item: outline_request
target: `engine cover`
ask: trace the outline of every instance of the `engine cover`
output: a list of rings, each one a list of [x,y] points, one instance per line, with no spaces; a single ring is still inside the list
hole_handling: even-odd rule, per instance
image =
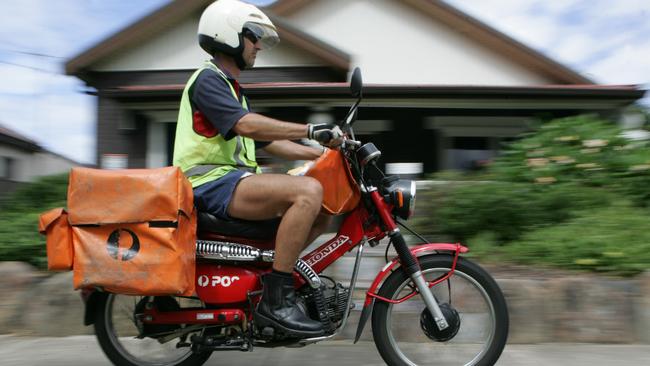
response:
[[[196,274],[196,291],[199,298],[207,304],[224,305],[243,302],[247,301],[247,294],[253,291],[262,290],[262,285],[260,279],[262,271],[256,268],[251,267],[206,263],[197,263]]]

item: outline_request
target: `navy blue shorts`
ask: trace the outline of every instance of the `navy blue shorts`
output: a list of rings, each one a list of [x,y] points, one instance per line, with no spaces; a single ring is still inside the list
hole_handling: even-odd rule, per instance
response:
[[[206,183],[194,188],[194,201],[195,205],[199,211],[206,212],[225,220],[231,220],[231,217],[227,214],[227,209],[237,184],[242,177],[251,175],[252,174],[244,171],[237,170],[229,173],[217,180]]]

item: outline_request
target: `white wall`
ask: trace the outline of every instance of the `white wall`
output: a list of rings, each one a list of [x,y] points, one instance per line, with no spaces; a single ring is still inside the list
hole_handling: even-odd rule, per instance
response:
[[[36,177],[69,172],[72,167],[79,166],[79,164],[48,152],[42,152],[38,153],[32,154],[31,161],[29,165],[30,167],[27,172],[27,179],[31,181]]]
[[[168,157],[167,148],[169,143],[166,132],[167,132],[167,124],[162,122],[150,121],[147,126],[147,145],[146,168],[158,168],[167,166]]]
[[[74,166],[79,166],[76,163],[56,155],[46,152],[33,153],[7,146],[0,146],[0,157],[7,157],[12,159],[12,172],[8,180],[20,182],[28,182],[33,180],[38,177],[43,176],[68,172]]]
[[[161,33],[146,43],[139,44],[135,47],[109,57],[92,68],[99,71],[116,71],[194,69],[201,65],[204,60],[210,59],[209,55],[202,50],[198,44],[197,36],[198,18],[196,19],[188,19],[177,26]],[[285,66],[299,66],[322,65],[320,60],[289,44],[281,42],[278,46],[269,51],[259,52],[256,63],[256,67]]]
[[[353,56],[353,62],[362,68],[365,83],[406,84],[507,85],[528,85],[549,84],[549,80],[530,71],[399,1],[389,0],[320,0],[312,2],[287,19],[296,27]],[[153,39],[104,60],[93,68],[102,71],[152,70],[171,69],[193,69],[210,57],[198,47],[196,34],[198,15],[196,19],[188,19],[177,26],[159,34]],[[269,51],[262,51],[258,56],[256,67],[275,66],[307,66],[324,64],[319,59],[285,42],[281,42],[279,46]]]
[[[7,178],[11,180],[24,182],[28,180],[27,177],[28,166],[31,161],[31,154],[24,151],[5,146],[0,146],[0,158],[9,158],[12,160],[11,167],[11,176]]]
[[[354,56],[356,64],[362,68],[364,81],[369,83],[410,84],[437,84],[518,85],[545,84],[549,81],[527,70],[427,16],[398,1],[388,0],[320,0],[292,15],[290,19],[298,27]]]

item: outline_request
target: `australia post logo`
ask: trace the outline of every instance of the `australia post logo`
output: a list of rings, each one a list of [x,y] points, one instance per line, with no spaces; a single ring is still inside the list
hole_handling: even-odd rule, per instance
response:
[[[338,248],[345,244],[345,243],[349,241],[349,236],[340,236],[334,241],[320,250],[309,258],[306,261],[309,266],[313,266]]]
[[[218,285],[224,287],[228,287],[232,285],[236,281],[240,279],[238,276],[222,276],[214,275],[210,277],[206,275],[200,275],[197,280],[199,287],[207,287],[209,284],[212,288]]]
[[[128,261],[134,258],[140,250],[140,241],[137,235],[132,230],[121,228],[123,229],[117,229],[111,232],[107,241],[107,248],[109,256],[116,260]]]

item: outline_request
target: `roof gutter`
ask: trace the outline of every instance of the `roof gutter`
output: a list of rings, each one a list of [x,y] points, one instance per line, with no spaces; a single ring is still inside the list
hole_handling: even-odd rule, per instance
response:
[[[634,87],[620,86],[605,87],[595,86],[573,87],[498,87],[460,86],[398,86],[370,85],[364,88],[364,99],[362,106],[372,108],[393,108],[444,109],[460,111],[506,111],[562,110],[573,111],[607,111],[623,108],[634,103],[644,95],[645,91]],[[309,84],[270,84],[243,84],[247,94],[254,102],[257,108],[270,107],[307,107],[311,106],[342,107],[348,106],[351,100],[349,86],[345,83]],[[155,87],[133,86],[101,90],[100,94],[106,97],[119,99],[127,103],[150,103],[154,101],[163,102],[177,109],[177,104],[183,89],[184,85],[164,85]]]

